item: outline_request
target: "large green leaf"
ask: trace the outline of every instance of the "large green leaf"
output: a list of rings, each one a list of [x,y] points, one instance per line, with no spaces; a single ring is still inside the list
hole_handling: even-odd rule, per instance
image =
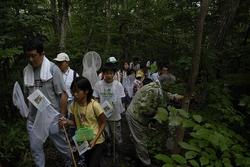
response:
[[[193,151],[187,151],[185,154],[185,158],[188,159],[192,159],[196,157],[198,153]]]
[[[162,161],[167,164],[173,164],[173,160],[168,156],[164,154],[158,154],[154,156],[156,157],[155,158]]]
[[[201,157],[200,160],[201,166],[203,166],[209,164],[209,159],[206,157]]]
[[[185,120],[182,121],[182,125],[184,128],[195,127],[193,126],[197,125],[194,121],[185,119]]]
[[[210,159],[214,160],[218,160],[217,159],[216,151],[212,148],[205,148],[205,150],[208,154]]]
[[[170,156],[172,157],[171,158],[178,163],[183,165],[187,163],[186,159],[182,156],[178,154],[174,154]]]
[[[179,145],[183,148],[187,150],[192,150],[193,151],[200,152],[201,151],[200,148],[195,145],[184,142],[179,142]]]
[[[194,160],[190,160],[188,161],[192,166],[193,167],[199,167],[200,166],[198,162]]]
[[[177,111],[181,116],[185,118],[189,118],[189,113],[186,111],[182,109],[177,109]]]
[[[165,164],[161,167],[173,167],[173,164]]]
[[[191,136],[195,137],[193,138],[208,140],[210,135],[212,135],[210,134],[214,132],[212,131],[207,129],[201,126],[200,125],[198,129],[198,126],[196,129],[198,130],[195,132],[191,133]]]
[[[159,107],[157,110],[157,112],[155,116],[154,115],[154,119],[155,119],[160,123],[162,123],[168,120],[168,112],[165,108]]]
[[[193,115],[193,118],[196,122],[201,123],[202,121],[202,117],[199,115]]]
[[[181,117],[178,116],[170,118],[169,125],[172,126],[177,126],[181,125],[182,119]]]

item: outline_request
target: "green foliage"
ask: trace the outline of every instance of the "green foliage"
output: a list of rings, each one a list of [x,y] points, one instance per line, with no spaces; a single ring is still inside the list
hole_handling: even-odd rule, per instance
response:
[[[13,58],[13,55],[16,55],[21,53],[21,49],[19,48],[9,48],[7,49],[0,49],[0,52],[1,58],[5,58],[10,57],[8,58]]]
[[[13,126],[12,124],[11,126],[3,121],[4,120],[0,120],[0,126],[1,132],[0,139],[1,143],[0,148],[0,161],[9,165],[12,164],[13,166],[22,167],[26,167],[31,166],[32,162],[31,156],[29,152],[27,133],[27,132],[22,129],[25,129],[25,124],[22,120],[22,122],[18,122]]]
[[[24,37],[30,35],[41,32],[42,28],[41,24],[45,24],[48,23],[48,18],[46,14],[46,9],[44,5],[44,0],[34,1],[20,1],[10,0],[8,1],[2,1],[0,7],[0,14],[2,19],[0,19],[0,24],[5,26],[1,27],[0,38],[0,59],[8,57],[12,58],[21,52],[21,48]]]
[[[82,56],[89,50],[96,50],[104,60],[113,53],[120,61],[126,59],[130,60],[134,57],[138,57],[145,61],[149,59],[153,59],[170,65],[170,69],[181,81],[187,82],[192,62],[193,42],[196,18],[200,6],[198,1],[171,0],[167,1],[157,1],[143,0],[109,1],[109,7],[107,1],[93,0],[71,0],[70,7],[69,22],[66,43],[66,52],[72,57],[71,66],[80,72]],[[191,130],[185,142],[180,144],[188,150],[181,156],[186,158],[187,164],[198,167],[201,163],[205,165],[209,159],[209,166],[229,166],[234,156],[236,165],[249,162],[248,156],[241,154],[246,148],[242,145],[243,141],[241,136],[227,132],[227,128],[236,129],[239,125],[244,126],[243,115],[234,108],[230,94],[224,84],[237,87],[235,94],[242,98],[236,102],[245,111],[249,114],[249,94],[242,87],[249,87],[250,53],[248,32],[250,18],[249,11],[250,1],[241,1],[240,5],[232,24],[224,34],[223,45],[219,51],[210,46],[217,40],[211,38],[216,30],[220,30],[224,27],[216,27],[214,23],[218,21],[220,6],[223,10],[224,3],[219,4],[220,1],[211,1],[203,35],[202,61],[198,84],[202,84],[199,90],[202,94],[192,106],[191,110],[199,111],[199,115],[191,115],[182,110],[169,108],[170,112],[160,109],[155,119],[161,123],[172,128],[179,125]],[[25,62],[19,63],[21,58],[17,56],[22,52],[22,42],[25,37],[39,33],[45,35],[49,40],[46,44],[46,55],[52,58],[58,53],[58,37],[52,30],[52,14],[50,10],[50,2],[46,0],[27,0],[23,1],[11,0],[5,0],[0,3],[0,24],[5,26],[1,27],[0,38],[0,49],[1,73],[6,75],[2,75],[0,84],[2,88],[0,99],[4,99],[1,106],[6,114],[2,117],[11,118],[15,117],[10,107],[11,87],[13,83],[9,81],[10,78],[14,80],[21,77],[21,72]],[[166,127],[159,126],[158,131],[152,130],[150,145],[154,153],[161,152],[165,149],[159,147],[166,139],[166,134],[170,130]],[[179,84],[170,89],[180,94],[184,94],[186,84]],[[230,152],[226,152],[230,146],[239,152],[235,155]],[[216,79],[224,79],[207,84],[202,83]],[[218,122],[224,125],[225,131],[218,127]],[[173,163],[182,162],[181,158],[177,158]],[[226,158],[217,157],[221,152]],[[207,158],[208,151],[211,157]],[[107,42],[110,35],[110,43]],[[20,67],[15,66],[18,62]],[[203,154],[194,155],[198,152]],[[7,158],[11,155],[6,153]],[[9,145],[4,145],[9,149]]]
[[[163,121],[169,126],[177,125],[186,128],[186,134],[183,142],[180,142],[179,145],[183,150],[181,154],[173,154],[170,156],[163,154],[156,155],[155,158],[164,162],[166,166],[176,166],[180,165],[203,166],[235,166],[235,164],[238,166],[246,167],[250,165],[249,161],[250,155],[248,152],[249,146],[246,140],[226,126],[222,124],[210,124],[203,120],[201,115],[193,114],[183,114],[185,111],[171,107],[164,111],[169,113],[162,118],[165,120],[165,116],[169,114],[168,121]],[[159,120],[162,117],[158,117]]]
[[[230,93],[228,88],[224,86],[225,85],[221,82],[219,81],[204,85],[207,96],[206,97],[206,102],[202,107],[201,111],[202,110],[201,114],[208,120],[213,120],[223,122],[227,124],[235,124],[236,122],[243,127],[244,123],[243,118],[244,118],[240,112],[235,109],[232,102],[232,98],[229,93]],[[200,88],[203,89],[203,88],[204,87]]]
[[[165,108],[161,107],[160,106],[157,110],[157,114],[154,116],[154,120],[155,119],[160,123],[166,122],[168,118],[168,112],[166,112]]]
[[[147,131],[147,146],[149,149],[150,154],[155,155],[161,152],[164,152],[165,147],[164,149],[163,143],[166,141],[166,134],[168,131],[167,127],[161,124],[155,123],[153,124],[151,124],[149,128],[149,131]]]

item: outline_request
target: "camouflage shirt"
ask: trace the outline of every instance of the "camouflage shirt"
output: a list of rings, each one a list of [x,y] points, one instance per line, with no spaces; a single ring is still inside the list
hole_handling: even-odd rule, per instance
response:
[[[160,84],[157,82],[153,82],[151,83],[146,85],[139,89],[135,96],[133,98],[127,110],[128,113],[133,119],[138,121],[143,124],[147,124],[149,120],[153,118],[154,114],[150,117],[146,116],[148,113],[156,113],[158,107],[161,106],[166,106],[166,99],[164,98],[162,90]]]

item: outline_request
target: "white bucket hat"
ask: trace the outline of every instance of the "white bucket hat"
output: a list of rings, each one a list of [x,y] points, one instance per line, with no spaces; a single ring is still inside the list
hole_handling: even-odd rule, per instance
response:
[[[116,63],[117,61],[115,57],[109,57],[107,60],[108,63]]]
[[[70,61],[69,56],[65,53],[59,53],[56,58],[52,59],[59,62],[62,61]]]

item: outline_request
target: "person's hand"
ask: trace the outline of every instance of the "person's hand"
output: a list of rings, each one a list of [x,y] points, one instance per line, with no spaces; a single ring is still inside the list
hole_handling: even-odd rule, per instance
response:
[[[174,101],[179,102],[184,98],[184,97],[185,96],[176,94],[174,97]]]
[[[62,128],[63,126],[67,126],[68,125],[68,121],[67,118],[66,118],[63,116],[59,118],[59,127]]]

